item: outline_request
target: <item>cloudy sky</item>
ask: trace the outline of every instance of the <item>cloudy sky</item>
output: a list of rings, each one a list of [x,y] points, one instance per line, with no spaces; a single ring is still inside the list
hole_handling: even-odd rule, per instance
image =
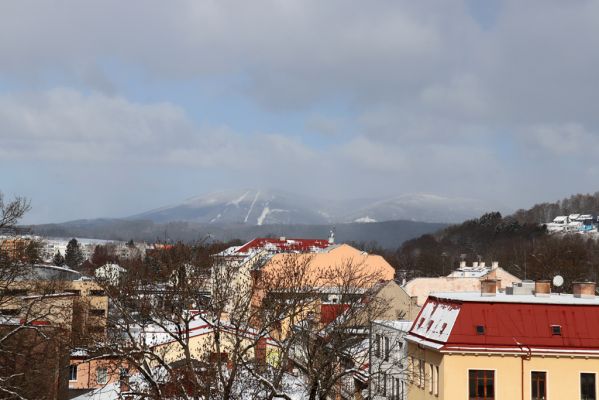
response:
[[[30,197],[33,207],[26,222],[45,222],[105,216],[126,216],[211,191],[255,187],[272,188],[326,197],[380,197],[419,192],[482,199],[491,207],[517,208],[575,193],[599,191],[599,1],[493,1],[212,0],[126,1],[37,1],[18,0],[0,2],[0,190],[6,194]]]

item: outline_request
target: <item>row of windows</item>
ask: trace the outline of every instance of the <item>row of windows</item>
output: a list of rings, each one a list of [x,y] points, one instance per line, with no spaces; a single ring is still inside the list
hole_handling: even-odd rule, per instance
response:
[[[419,388],[424,389],[428,388],[428,392],[438,397],[439,393],[439,367],[430,363],[427,364],[424,360],[416,359],[412,358],[410,363],[411,365],[411,369],[412,381],[416,383]]]
[[[403,344],[399,339],[393,344],[394,348],[392,348],[392,343],[390,338],[380,334],[375,334],[375,356],[380,359],[382,358],[385,361],[389,361],[390,355],[392,350],[400,353]]]
[[[104,367],[96,368],[96,384],[106,384],[108,381],[108,369]],[[69,367],[69,381],[77,381],[78,365],[72,363]],[[125,379],[128,375],[128,369],[124,368],[120,368],[120,379]]]
[[[385,372],[378,375],[377,390],[378,393],[385,397],[387,397],[391,400],[401,400],[404,396],[404,392],[405,388],[404,383],[400,378],[389,375]]]
[[[495,400],[495,371],[491,370],[469,370],[469,400]],[[531,400],[547,400],[547,376],[545,371],[531,371]],[[596,373],[580,373],[580,386],[581,400],[597,400],[596,393]]]

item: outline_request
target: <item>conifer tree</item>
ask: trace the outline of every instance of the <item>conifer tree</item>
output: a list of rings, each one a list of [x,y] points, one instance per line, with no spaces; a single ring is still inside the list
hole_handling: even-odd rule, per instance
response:
[[[63,266],[65,263],[65,259],[61,253],[59,249],[56,254],[54,256],[52,261],[54,265],[59,266]]]
[[[78,241],[74,238],[68,242],[65,257],[65,264],[69,267],[73,269],[77,269],[84,261],[84,257]]]

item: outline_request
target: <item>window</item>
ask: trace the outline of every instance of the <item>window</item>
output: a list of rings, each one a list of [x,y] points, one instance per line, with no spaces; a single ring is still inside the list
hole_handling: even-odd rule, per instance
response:
[[[386,398],[387,392],[387,376],[386,372],[384,372],[382,373],[383,385],[383,389],[382,393]]]
[[[561,326],[559,325],[551,325],[552,335],[561,335]]]
[[[75,364],[69,366],[69,381],[76,381],[77,379],[77,365],[73,365]]]
[[[403,394],[400,394],[400,382],[399,378],[394,378],[395,386],[394,398],[397,400],[402,400],[402,398]]]
[[[581,373],[580,377],[581,395],[581,400],[596,400],[596,377],[595,373]]]
[[[532,371],[531,374],[531,400],[546,400],[546,372]]]
[[[103,296],[105,295],[105,291],[103,290],[91,290],[90,293],[91,296]]]
[[[417,385],[421,388],[424,388],[425,368],[425,364],[423,360],[418,360],[418,370],[419,378],[418,376],[419,381],[419,385]]]
[[[429,393],[433,394],[434,380],[434,368],[432,364],[429,364],[428,372],[429,374],[429,380],[428,378],[429,386]]]
[[[437,396],[439,395],[439,366],[435,366],[435,372],[434,391],[434,395]]]
[[[105,310],[103,309],[90,309],[89,313],[93,316],[105,316]]]
[[[476,327],[476,331],[478,335],[484,335],[485,333],[485,327],[482,325],[477,325]]]
[[[494,400],[494,371],[490,370],[469,370],[469,400]]]
[[[375,356],[378,358],[380,358],[380,335],[378,334],[376,334],[375,352]]]
[[[99,384],[106,384],[108,380],[108,377],[107,368],[97,368],[96,372],[97,382]]]
[[[390,341],[388,337],[384,337],[384,361],[389,361],[390,345]]]

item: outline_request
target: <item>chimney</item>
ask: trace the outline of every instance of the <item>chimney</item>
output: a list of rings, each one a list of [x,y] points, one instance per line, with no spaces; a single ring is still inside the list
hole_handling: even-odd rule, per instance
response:
[[[481,296],[495,296],[499,285],[499,281],[495,279],[484,279],[482,280],[481,281]]]
[[[497,261],[493,261],[491,267],[492,270],[494,270],[498,268],[499,266],[499,262]]]
[[[574,297],[579,298],[586,298],[591,299],[595,297],[596,282],[586,281],[584,282],[573,282],[573,293]]]
[[[461,268],[465,268],[466,266],[466,261],[460,261],[459,267]]]
[[[482,268],[485,268],[486,263],[484,262],[480,262],[479,266]]]
[[[286,241],[286,237],[285,236],[281,236],[280,239],[281,242],[285,242]]]
[[[477,268],[479,263],[477,262],[473,262],[472,266],[473,268]]]
[[[549,297],[551,292],[551,282],[548,280],[537,280],[539,281],[535,281],[535,287],[534,292],[535,296],[540,297]]]

